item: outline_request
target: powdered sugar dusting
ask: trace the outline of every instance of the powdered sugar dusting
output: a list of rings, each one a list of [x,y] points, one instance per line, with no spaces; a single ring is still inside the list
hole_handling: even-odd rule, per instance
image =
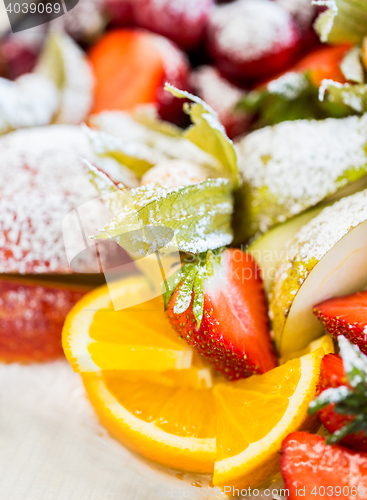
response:
[[[0,139],[1,160],[0,169],[0,273],[46,273],[71,272],[66,258],[62,235],[62,219],[71,210],[90,199],[97,197],[98,193],[89,182],[81,156],[87,157],[91,162],[95,159],[87,140],[80,128],[71,126],[52,126],[14,132]]]
[[[282,280],[286,278],[293,262],[303,262],[306,266],[309,261],[317,262],[343,238],[351,230],[367,220],[367,189],[352,196],[344,198],[333,205],[324,209],[321,213],[301,228],[301,229],[290,243],[287,250],[287,261],[280,265],[276,276]]]
[[[177,43],[187,48],[192,48],[199,42],[202,37],[206,26],[208,14],[213,4],[213,0],[135,0],[136,4],[134,14],[135,20],[137,24],[155,32],[162,34],[173,40]]]
[[[153,165],[165,160],[174,159],[186,160],[195,164],[218,170],[220,166],[219,162],[211,155],[205,152],[189,140],[177,135],[163,133],[141,123],[128,113],[118,112],[105,112],[91,117],[91,125],[107,135],[92,134],[96,141],[93,146],[97,148],[99,154],[106,154],[108,147],[114,148],[119,143],[113,138],[118,138],[122,148],[127,154],[135,155],[140,158],[143,155],[146,160]],[[107,134],[114,137],[108,139]]]
[[[293,29],[291,15],[276,4],[267,0],[239,0],[227,5],[218,6],[212,10],[209,21],[210,30],[214,33],[215,44],[222,53],[239,62],[246,62],[256,60],[268,55],[278,52],[293,45],[295,34]]]
[[[46,77],[35,74],[27,74],[18,78],[15,82],[0,77],[0,135],[19,128],[46,125],[50,123],[53,117],[57,112],[59,104],[59,97],[57,89],[53,82]]]
[[[285,122],[272,127],[266,127],[249,135],[237,142],[236,147],[239,159],[238,165],[246,183],[251,187],[251,210],[254,218],[253,229],[265,231],[275,223],[281,222],[328,197],[350,181],[365,174],[367,161],[365,149],[367,141],[367,115],[360,118],[355,116],[342,119],[329,119],[321,121],[301,120],[294,122]]]

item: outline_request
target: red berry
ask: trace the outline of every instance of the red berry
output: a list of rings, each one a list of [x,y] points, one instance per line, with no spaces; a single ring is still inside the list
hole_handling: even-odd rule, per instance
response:
[[[262,78],[275,74],[290,65],[299,51],[300,37],[299,31],[289,13],[270,0],[238,0],[230,4],[217,6],[212,11],[209,19],[208,32],[208,48],[218,67],[225,74],[230,77],[245,80]]]
[[[134,18],[137,25],[159,34],[163,35],[172,40],[186,50],[191,50],[198,46],[203,38],[210,10],[213,6],[213,0],[134,0]]]
[[[195,95],[199,96],[217,112],[220,121],[224,126],[229,137],[233,138],[242,134],[248,129],[251,118],[246,112],[234,110],[236,106],[244,94],[244,90],[236,86],[223,77],[215,67],[209,66],[200,66],[191,74],[191,83],[193,87]]]
[[[10,34],[0,42],[0,62],[1,74],[12,80],[26,73],[31,72],[35,65],[43,44],[46,33],[41,29],[37,31],[32,30],[32,35],[28,36],[25,34]]]
[[[192,307],[193,299],[188,310],[181,314],[174,314],[174,308],[180,289],[176,289],[169,303],[167,315],[176,331],[181,336],[230,380],[247,377],[255,373],[263,373],[277,366],[277,363],[269,333],[267,305],[259,269],[250,255],[238,250],[228,250],[221,255],[221,263],[216,265],[213,275],[204,282],[204,312],[201,324],[198,329]]]
[[[134,0],[103,0],[104,7],[107,14],[111,20],[111,22],[115,25],[125,26],[133,23],[133,4]]]
[[[343,335],[353,343],[357,345],[363,353],[367,354],[367,292],[361,292],[356,294],[344,297],[330,299],[314,307],[314,312],[318,318],[324,325],[327,332],[335,338],[339,335]]]
[[[338,445],[328,446],[323,437],[302,432],[296,432],[291,434],[282,442],[280,465],[288,500],[297,500],[301,497],[306,500],[329,497],[334,499],[339,498],[353,499],[364,496],[367,480],[367,454],[354,452]],[[363,490],[357,490],[360,486]]]
[[[343,385],[348,386],[348,383],[345,372],[342,358],[336,354],[329,354],[323,357],[321,365],[319,389],[320,393],[329,388],[335,388]],[[335,404],[330,404],[318,412],[319,417],[325,428],[332,434],[352,421],[355,417],[351,415],[342,415],[334,411]],[[344,445],[355,450],[362,451],[367,451],[367,436],[365,432],[361,432],[350,434],[340,442]]]

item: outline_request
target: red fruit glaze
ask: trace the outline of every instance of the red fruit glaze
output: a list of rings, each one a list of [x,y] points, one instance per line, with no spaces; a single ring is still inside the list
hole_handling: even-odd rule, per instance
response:
[[[363,353],[367,354],[367,292],[361,292],[356,294],[344,297],[330,299],[314,307],[314,313],[324,325],[327,332],[335,338],[339,335],[343,335],[349,340],[360,348]]]
[[[191,74],[191,82],[195,95],[199,96],[217,112],[219,120],[224,126],[229,137],[233,138],[242,134],[249,129],[250,122],[250,116],[244,111],[236,111],[235,107],[244,95],[245,91],[234,85],[224,78],[216,68],[211,66],[200,66]]]
[[[300,36],[298,28],[289,13],[270,0],[239,0],[229,4],[217,6],[212,10],[209,20],[208,29],[208,48],[218,68],[229,77],[245,80],[250,80],[262,78],[275,74],[291,64],[298,52],[300,43]]]
[[[203,38],[208,19],[209,13],[213,6],[214,0],[134,0],[134,18],[137,25],[144,28],[167,37],[186,50],[191,50],[197,47]]]
[[[23,362],[47,361],[63,356],[61,341],[61,331],[66,316],[75,303],[89,290],[85,288],[62,285],[56,285],[27,281],[0,279],[0,360],[4,362]]]
[[[342,446],[336,445],[331,446],[326,444],[324,437],[303,432],[290,433],[282,443],[280,464],[282,474],[285,484],[285,488],[289,491],[288,500],[297,500],[301,498],[308,500],[330,498],[334,499],[339,498],[349,499],[362,498],[357,487],[362,486],[367,489],[367,454],[354,452]],[[354,485],[356,489],[351,490]]]
[[[320,379],[318,391],[320,393],[329,388],[335,388],[343,385],[348,386],[348,382],[346,376],[342,359],[338,354],[327,354],[323,359],[321,364]],[[331,404],[318,412],[319,418],[327,430],[332,433],[340,429],[345,425],[352,421],[354,417],[352,416],[338,414],[334,410],[335,404]],[[367,437],[365,432],[362,431],[357,433],[351,434],[342,440],[341,444],[358,451],[367,451]]]
[[[267,305],[259,269],[251,256],[238,250],[228,250],[222,254],[221,264],[215,267],[214,275],[205,282],[204,289],[204,313],[200,328],[196,329],[194,315],[192,311],[192,303],[187,311],[179,315],[175,314],[173,309],[180,289],[175,291],[170,301],[167,313],[171,323],[178,333],[221,372],[230,380],[247,377],[255,373],[263,373],[277,366],[277,362],[269,334]]]

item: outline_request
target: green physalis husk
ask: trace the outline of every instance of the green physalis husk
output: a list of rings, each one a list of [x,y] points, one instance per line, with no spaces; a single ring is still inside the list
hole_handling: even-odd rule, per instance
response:
[[[355,416],[353,420],[327,438],[327,444],[335,444],[348,435],[354,433],[361,431],[367,431],[367,356],[364,355],[357,346],[351,343],[343,336],[339,336],[338,341],[346,375],[350,388],[343,386],[324,390],[315,400],[310,403],[309,410],[309,414],[314,414],[330,404],[335,404],[334,411],[342,415]]]
[[[91,166],[90,175],[94,184],[103,195],[110,195],[104,198],[115,217],[93,238],[100,239],[112,238],[131,253],[142,256],[153,252],[145,249],[147,245],[139,239],[139,231],[147,232],[154,228],[161,228],[161,236],[165,241],[157,242],[158,247],[173,248],[183,252],[198,253],[230,244],[233,238],[231,224],[231,219],[233,210],[232,183],[226,179],[211,179],[192,185],[180,188],[168,189],[152,184],[131,190],[123,189],[115,186],[107,176]],[[171,231],[173,238],[168,241],[165,232]]]
[[[165,89],[177,97],[190,100],[192,104],[184,103],[184,110],[190,117],[193,124],[186,130],[180,129],[159,119],[150,106],[130,114],[121,112],[106,112],[92,117],[90,121],[94,129],[87,130],[88,135],[95,153],[102,161],[110,159],[127,168],[140,178],[151,168],[161,162],[174,159],[184,160],[204,167],[213,178],[221,177],[230,180],[235,188],[239,183],[236,153],[232,142],[228,137],[216,114],[205,102],[193,95],[167,84]]]
[[[316,29],[322,42],[326,42],[335,44],[338,43],[350,42],[354,44],[359,43],[367,33],[367,5],[365,0],[316,0],[315,4],[329,7],[326,11],[320,14],[315,24]]]
[[[212,108],[199,98],[185,91],[182,91],[166,83],[165,89],[170,92],[176,97],[186,99],[192,103],[184,103],[184,111],[189,115],[193,123],[193,125],[184,131],[183,135],[201,149],[218,159],[223,168],[222,176],[231,180],[236,189],[239,183],[237,168],[237,159],[235,150],[232,141],[229,139],[223,126],[220,122],[217,115]]]
[[[204,302],[204,280],[213,275],[214,269],[213,267],[215,263],[220,263],[223,247],[212,251],[212,250],[191,256],[190,261],[185,264],[166,280],[163,285],[163,297],[165,309],[167,309],[170,300],[177,287],[181,285],[179,294],[174,307],[174,313],[181,314],[189,308],[192,298],[192,294],[194,291],[193,308],[193,312],[197,323],[195,328],[199,329],[203,318]]]

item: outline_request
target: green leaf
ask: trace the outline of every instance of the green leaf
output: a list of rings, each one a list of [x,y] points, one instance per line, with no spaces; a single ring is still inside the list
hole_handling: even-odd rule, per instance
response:
[[[301,73],[289,72],[272,81],[261,89],[254,90],[248,93],[238,105],[238,107],[246,111],[255,115],[253,124],[253,128],[261,128],[268,125],[273,125],[285,121],[290,121],[302,119],[323,119],[329,117],[342,117],[350,114],[351,110],[344,105],[337,105],[328,101],[320,102],[319,97],[319,90],[313,83],[308,73]]]
[[[239,181],[237,167],[237,158],[233,143],[228,137],[223,126],[219,121],[217,115],[212,108],[199,98],[185,91],[180,90],[166,83],[165,89],[170,92],[176,97],[190,100],[191,104],[185,103],[184,108],[186,112],[191,118],[193,125],[184,132],[184,136],[203,150],[218,159],[222,167],[219,175],[230,179],[237,188]]]
[[[229,180],[220,179],[212,179],[182,188],[166,189],[156,185],[148,185],[129,191],[131,197],[126,204],[120,207],[120,213],[95,237],[102,239],[110,236],[123,246],[124,240],[123,235],[146,226],[153,227],[165,227],[173,230],[174,236],[168,247],[172,247],[184,252],[198,253],[228,245],[232,242],[231,218],[233,210],[232,185]],[[137,241],[135,251],[139,254],[141,250]],[[135,244],[131,241],[130,246]]]
[[[363,38],[367,33],[367,5],[365,0],[320,0],[313,2],[318,5],[325,5],[329,8],[324,12],[320,14],[316,21],[315,26],[322,42],[335,43],[339,43],[350,42],[354,44],[361,42]]]

